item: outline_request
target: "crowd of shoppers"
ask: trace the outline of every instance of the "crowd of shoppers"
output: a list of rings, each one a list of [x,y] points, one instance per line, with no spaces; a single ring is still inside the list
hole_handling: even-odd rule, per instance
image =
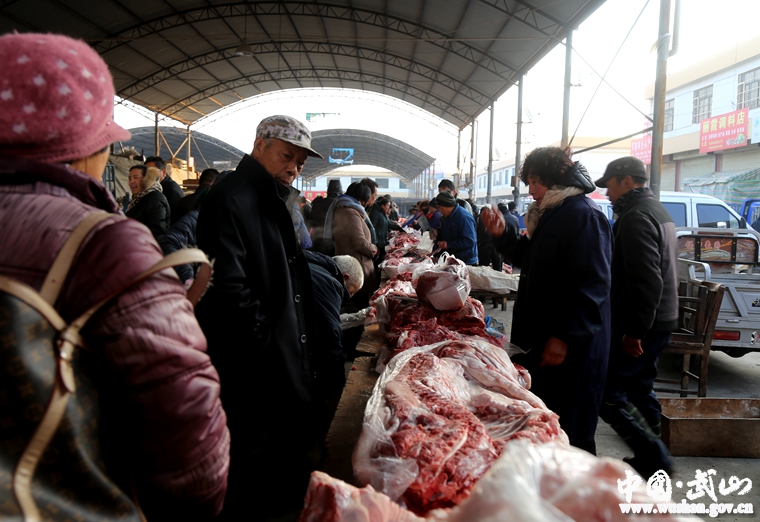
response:
[[[83,220],[96,223],[76,251],[76,261],[49,303],[68,322],[102,300],[106,303],[81,333],[88,350],[77,358],[84,395],[103,406],[86,427],[49,443],[66,458],[42,460],[38,471],[46,480],[20,482],[14,498],[0,488],[0,515],[79,520],[88,509],[130,520],[223,520],[294,519],[301,507],[310,472],[318,467],[325,433],[344,383],[345,341],[339,315],[351,300],[364,306],[378,285],[377,268],[392,230],[401,230],[391,196],[377,197],[377,183],[369,178],[349,184],[344,194],[339,182],[331,181],[327,196],[309,205],[292,185],[308,158],[321,158],[304,123],[283,114],[263,119],[256,128],[252,152],[226,177],[211,169],[202,173],[197,191],[187,197],[166,172],[166,162],[156,155],[129,170],[130,203],[124,216],[101,180],[111,144],[130,135],[111,120],[112,78],[103,60],[86,44],[60,35],[13,34],[0,37],[0,155],[5,171],[0,182],[0,216],[5,232],[0,240],[0,273],[48,296],[58,253]],[[596,185],[606,188],[618,215],[614,230],[587,194],[595,189],[587,171],[564,150],[548,146],[529,153],[519,173],[534,199],[524,219],[527,232],[521,235],[513,207],[477,209],[459,197],[451,180],[441,180],[436,198],[422,201],[404,224],[432,234],[438,248],[472,265],[485,260],[501,271],[502,257],[521,269],[511,340],[527,352],[514,358],[531,372],[533,391],[557,414],[571,444],[595,453],[594,434],[600,413],[629,443],[636,454],[629,462],[646,475],[673,463],[659,437],[660,410],[652,391],[657,359],[676,323],[674,223],[646,186],[646,169],[633,157],[612,162]],[[183,290],[195,278],[192,265],[158,272],[133,284],[129,283],[169,253],[196,243],[214,262],[214,283],[194,311]],[[0,447],[0,472],[26,472],[25,461],[7,444]],[[24,384],[24,372],[11,372],[7,363],[0,384],[2,395]],[[1,412],[31,434],[36,425],[4,402]],[[67,424],[81,429],[82,413],[63,412]],[[49,386],[74,386],[54,372],[47,372]],[[76,453],[79,447],[94,448],[96,455]],[[95,430],[100,443],[94,446],[87,439]]]

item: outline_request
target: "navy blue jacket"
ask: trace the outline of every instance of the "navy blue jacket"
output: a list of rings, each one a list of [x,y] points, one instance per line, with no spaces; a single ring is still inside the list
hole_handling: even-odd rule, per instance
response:
[[[198,210],[191,210],[180,218],[167,232],[158,242],[165,256],[186,247],[196,245],[196,229],[198,214]],[[175,270],[183,283],[189,279],[194,278],[194,270],[189,263],[184,265],[176,266]]]
[[[478,261],[476,225],[474,219],[470,213],[457,204],[449,218],[442,218],[438,238],[439,241],[446,241],[447,245],[445,250],[468,265],[477,265]]]
[[[495,241],[496,248],[521,270],[517,297],[514,310],[511,342],[530,352],[513,358],[515,362],[526,367],[532,375],[532,391],[542,399],[550,409],[560,415],[560,423],[574,445],[585,445],[593,440],[606,377],[611,334],[610,302],[611,266],[613,243],[611,227],[605,216],[587,196],[581,194],[565,199],[560,206],[545,210],[531,238],[519,235],[517,228],[512,221],[505,233]],[[567,356],[562,364],[550,367],[540,367],[544,347],[551,336],[568,343]]]

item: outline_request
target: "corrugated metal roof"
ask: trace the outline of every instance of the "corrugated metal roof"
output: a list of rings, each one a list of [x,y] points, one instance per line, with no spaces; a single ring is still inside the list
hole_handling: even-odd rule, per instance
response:
[[[226,2],[219,0],[0,0],[0,34],[13,30],[63,33],[85,39],[102,55],[112,70],[118,95],[188,125],[232,103],[267,92],[297,88],[348,88],[377,92],[405,100],[462,129],[562,40],[568,28],[575,28],[605,0],[535,0],[531,2],[510,0],[367,0]],[[251,45],[253,57],[235,56],[235,48],[243,41]]]

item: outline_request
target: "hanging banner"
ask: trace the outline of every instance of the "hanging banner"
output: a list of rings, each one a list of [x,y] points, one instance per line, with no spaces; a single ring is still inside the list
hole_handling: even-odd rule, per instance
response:
[[[700,121],[700,153],[712,152],[741,147],[748,144],[749,126],[748,108],[742,109]]]
[[[648,135],[639,139],[635,139],[631,141],[631,155],[641,160],[645,164],[651,164],[652,148],[652,135]]]

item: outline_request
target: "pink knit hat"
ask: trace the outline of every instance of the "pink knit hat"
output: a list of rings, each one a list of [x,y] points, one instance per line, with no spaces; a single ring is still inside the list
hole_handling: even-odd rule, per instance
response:
[[[101,57],[85,43],[65,36],[48,34],[6,34],[0,38],[0,154],[21,156],[47,162],[67,161],[87,157],[117,140],[126,140],[131,136],[129,132],[114,123],[112,117],[114,92],[113,81],[107,66]]]

